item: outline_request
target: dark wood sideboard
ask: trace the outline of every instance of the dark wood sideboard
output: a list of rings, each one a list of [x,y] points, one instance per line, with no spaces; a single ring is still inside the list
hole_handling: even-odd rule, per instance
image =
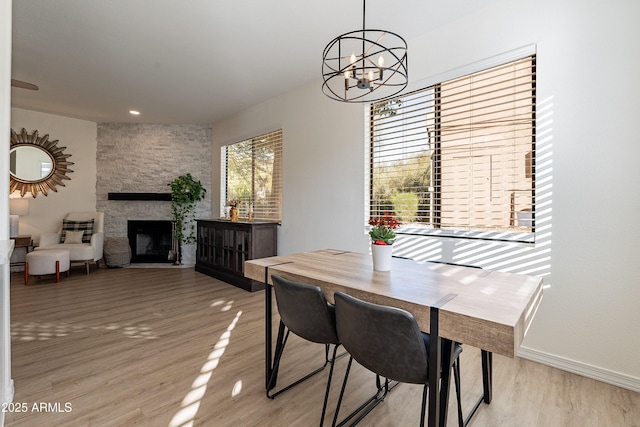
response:
[[[273,256],[277,255],[277,223],[260,221],[233,221],[221,219],[197,219],[197,248],[195,270],[226,282],[251,292],[264,289],[264,284],[244,277],[244,264],[246,260]]]

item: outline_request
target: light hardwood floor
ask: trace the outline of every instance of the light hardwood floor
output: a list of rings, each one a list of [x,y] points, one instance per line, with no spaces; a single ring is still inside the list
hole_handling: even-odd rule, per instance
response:
[[[22,407],[27,411],[6,413],[6,426],[253,426],[317,426],[327,372],[321,374],[271,401],[264,395],[264,293],[249,293],[189,269],[94,269],[88,277],[79,269],[57,284],[49,278],[33,279],[27,288],[20,273],[11,277],[12,374],[15,384],[14,411]],[[470,426],[640,426],[640,394],[521,359],[494,356],[494,398],[492,404],[481,406]],[[364,426],[418,426],[421,387],[402,384],[362,422]],[[322,362],[324,347],[307,343],[291,337],[282,365],[280,385]],[[465,346],[462,355],[463,406],[467,408],[481,390],[479,350]],[[344,413],[370,393],[375,377],[357,365],[350,379]],[[347,359],[338,360],[326,424],[330,424]],[[456,426],[455,398],[452,394],[448,426]]]

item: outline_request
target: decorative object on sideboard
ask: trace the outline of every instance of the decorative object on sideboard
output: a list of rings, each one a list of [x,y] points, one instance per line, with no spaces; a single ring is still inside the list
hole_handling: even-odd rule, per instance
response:
[[[29,214],[29,203],[28,199],[18,198],[10,198],[10,238],[17,237],[19,234],[19,216],[25,216]]]
[[[173,218],[176,223],[175,228],[174,238],[177,242],[178,253],[182,244],[191,244],[196,242],[194,217],[196,204],[205,198],[206,190],[200,180],[195,180],[189,172],[176,178],[169,184],[171,191],[171,209]],[[181,259],[180,252],[176,257],[176,264],[181,264]]]
[[[322,91],[330,98],[344,102],[355,102],[366,103],[388,99],[400,93],[408,84],[407,42],[400,36],[390,31],[366,29],[365,20],[366,1],[363,0],[363,13],[362,30],[352,31],[341,35],[332,40],[324,49],[322,70],[323,80]]]
[[[68,168],[75,163],[67,160],[72,155],[63,153],[66,147],[57,147],[58,140],[49,141],[49,135],[39,136],[37,129],[31,135],[23,128],[21,132],[17,133],[11,128],[10,155],[10,194],[18,190],[22,198],[29,192],[34,199],[39,192],[47,196],[49,190],[57,192],[56,186],[65,186],[63,180],[70,180],[67,174],[74,171]]]
[[[229,208],[229,217],[231,221],[238,221],[239,219],[239,209],[242,203],[240,199],[232,199],[227,202],[226,206],[230,207]]]

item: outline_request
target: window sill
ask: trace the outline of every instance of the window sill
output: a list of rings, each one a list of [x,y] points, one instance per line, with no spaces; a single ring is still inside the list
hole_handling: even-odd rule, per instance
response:
[[[417,227],[404,227],[396,231],[396,235],[420,236],[452,239],[475,240],[494,242],[500,242],[515,243],[531,245],[535,244],[535,232],[499,231],[479,231],[457,230],[446,230]]]

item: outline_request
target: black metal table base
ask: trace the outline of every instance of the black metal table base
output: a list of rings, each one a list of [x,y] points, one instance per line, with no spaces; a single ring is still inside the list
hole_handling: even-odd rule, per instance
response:
[[[467,416],[464,421],[463,426],[467,426],[475,414],[482,403],[490,404],[492,399],[492,373],[493,363],[492,353],[485,350],[481,350],[482,367],[483,377],[483,394],[476,402]]]

